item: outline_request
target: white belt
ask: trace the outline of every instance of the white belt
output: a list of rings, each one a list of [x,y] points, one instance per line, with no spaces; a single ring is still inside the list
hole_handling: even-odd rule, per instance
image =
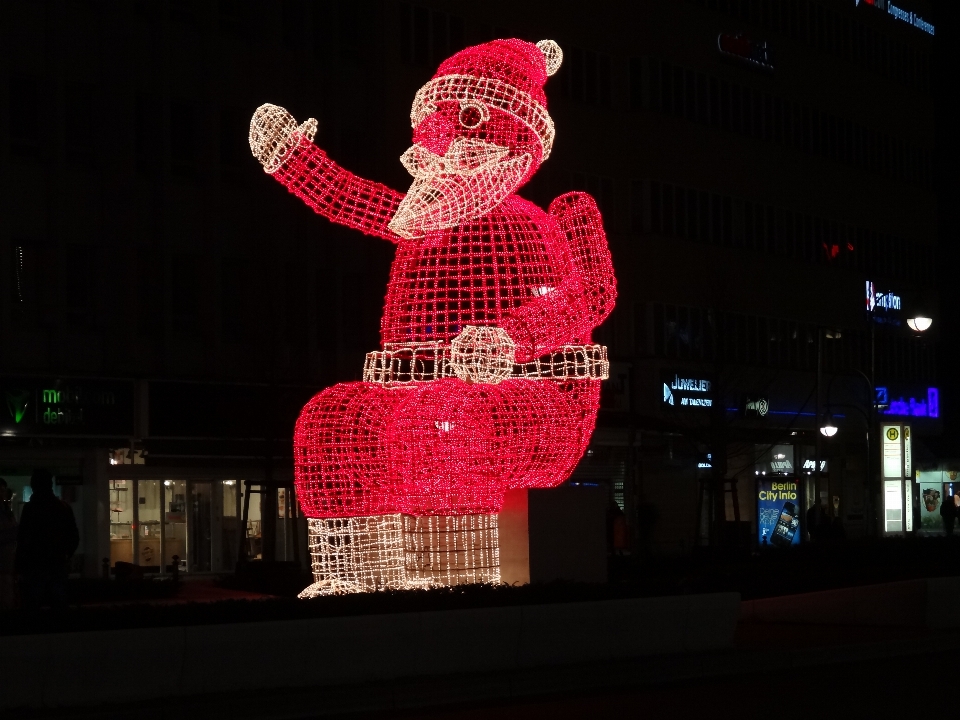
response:
[[[449,363],[450,349],[449,345],[433,344],[415,345],[387,344],[384,350],[367,353],[364,366],[363,380],[388,386],[427,382],[456,375]],[[509,378],[533,380],[601,380],[609,378],[609,364],[606,345],[568,345],[560,348],[555,352],[526,363],[515,364]]]

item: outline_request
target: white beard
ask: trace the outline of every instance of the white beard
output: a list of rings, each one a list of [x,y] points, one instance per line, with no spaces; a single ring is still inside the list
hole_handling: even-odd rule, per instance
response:
[[[529,170],[532,159],[528,153],[505,161],[510,149],[479,141],[459,139],[453,142],[444,156],[437,156],[421,146],[414,145],[404,153],[400,160],[415,179],[388,226],[391,231],[407,239],[422,238],[428,232],[457,226],[488,213],[506,199],[519,185]]]

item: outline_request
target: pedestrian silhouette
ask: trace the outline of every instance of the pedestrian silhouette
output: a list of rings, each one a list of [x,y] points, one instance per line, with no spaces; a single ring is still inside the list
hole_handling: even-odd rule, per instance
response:
[[[16,555],[16,567],[21,579],[21,594],[24,607],[37,608],[47,604],[53,607],[63,607],[65,603],[65,590],[69,559],[79,546],[79,534],[73,512],[69,505],[57,498],[53,491],[53,477],[47,469],[36,469],[31,478],[32,497],[24,506],[21,514]]]
[[[940,508],[940,513],[943,523],[945,534],[949,536],[953,534],[954,527],[957,514],[957,510],[955,502],[955,498],[948,495],[942,500]]]
[[[825,506],[821,500],[811,505],[806,514],[807,530],[811,542],[818,542],[824,539],[824,530],[828,527],[829,519],[826,514]]]
[[[14,582],[15,572],[15,555],[17,536],[17,523],[11,507],[11,493],[5,480],[0,477],[0,610],[11,609],[15,604]]]

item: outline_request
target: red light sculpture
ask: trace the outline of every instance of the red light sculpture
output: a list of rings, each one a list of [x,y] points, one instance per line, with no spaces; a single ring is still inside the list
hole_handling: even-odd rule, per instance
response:
[[[397,244],[381,324],[382,348],[367,355],[363,382],[341,383],[319,393],[303,408],[294,433],[297,498],[309,522],[315,583],[304,595],[417,585],[499,580],[496,518],[508,489],[555,487],[567,478],[588,444],[598,409],[600,380],[608,376],[606,348],[591,343],[591,332],[611,312],[616,295],[612,264],[597,205],[586,193],[560,195],[546,212],[515,194],[550,154],[555,133],[542,86],[563,60],[559,47],[552,40],[534,44],[510,38],[467,48],[443,62],[433,79],[417,92],[411,115],[415,143],[400,159],[414,180],[406,194],[346,172],[312,143],[316,120],[299,125],[283,108],[264,104],[251,120],[250,147],[269,173],[323,217]]]

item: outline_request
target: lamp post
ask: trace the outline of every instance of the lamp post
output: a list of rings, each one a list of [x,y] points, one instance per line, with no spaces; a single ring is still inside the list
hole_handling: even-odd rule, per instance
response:
[[[870,510],[867,514],[870,520],[867,527],[869,535],[879,531],[879,521],[876,515],[876,504],[873,499],[875,491],[873,477],[874,453],[877,446],[873,441],[877,421],[876,414],[877,409],[875,375],[875,321],[871,317],[870,350],[870,373],[869,377],[860,370],[855,370],[867,383],[869,392],[867,413],[865,417],[867,424],[865,478],[865,502]],[[934,320],[924,315],[907,318],[907,326],[920,335],[932,326]],[[833,424],[831,415],[827,412],[819,432],[825,437],[833,437],[839,431]],[[820,370],[818,357],[818,377],[817,384],[818,418],[819,416],[819,396]],[[817,461],[819,464],[819,437],[818,439]],[[816,481],[819,487],[819,473]]]

